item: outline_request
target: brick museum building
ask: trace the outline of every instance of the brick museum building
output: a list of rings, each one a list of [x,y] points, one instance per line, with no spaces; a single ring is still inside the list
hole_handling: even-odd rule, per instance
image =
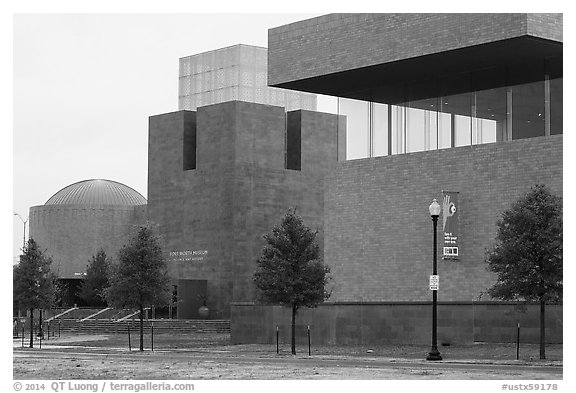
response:
[[[51,269],[57,276],[67,290],[62,301],[64,306],[84,305],[76,294],[86,272],[86,268],[92,257],[102,248],[107,255],[114,258],[119,249],[127,242],[132,227],[146,221],[146,200],[140,193],[121,183],[103,179],[91,179],[74,183],[63,188],[50,197],[44,205],[30,207],[30,236],[52,259]]]
[[[331,268],[330,299],[315,309],[301,309],[297,321],[299,338],[309,325],[316,343],[356,344],[394,342],[428,343],[431,314],[431,294],[428,283],[432,267],[432,228],[428,207],[434,197],[444,206],[439,222],[438,338],[441,342],[514,341],[517,320],[522,320],[524,340],[538,340],[538,309],[529,305],[526,313],[518,314],[512,304],[491,299],[485,294],[496,278],[486,269],[485,250],[494,243],[499,215],[534,185],[544,183],[556,194],[562,197],[563,153],[563,75],[562,14],[331,14],[269,29],[267,48],[238,45],[180,59],[179,106],[176,112],[154,115],[149,118],[148,197],[132,205],[125,223],[147,219],[159,225],[178,308],[178,318],[197,318],[198,299],[205,297],[212,319],[231,319],[232,342],[273,342],[277,325],[285,338],[289,336],[289,310],[256,303],[252,278],[263,244],[262,236],[278,223],[289,207],[296,206],[306,225],[317,230],[324,261]],[[549,305],[547,315],[548,342],[562,342],[562,305]],[[336,113],[317,112],[317,94],[337,97]],[[71,261],[65,279],[81,272]],[[31,219],[31,234],[42,232],[39,222]],[[91,206],[67,214],[92,214]],[[50,210],[53,206],[31,208]]]
[[[536,183],[546,184],[552,192],[562,197],[563,154],[562,87],[562,14],[333,14],[269,29],[268,54],[268,84],[275,87],[339,97],[338,114],[346,118],[347,160],[339,160],[324,178],[323,250],[325,263],[331,267],[331,298],[318,309],[300,311],[301,336],[304,340],[307,324],[315,333],[315,342],[352,344],[386,342],[428,343],[430,335],[431,293],[428,280],[432,270],[432,226],[428,207],[434,197],[441,203],[448,197],[455,203],[455,218],[441,213],[439,228],[438,338],[441,342],[514,341],[518,319],[523,327],[522,340],[538,341],[538,305],[523,314],[515,313],[512,305],[491,300],[484,292],[496,279],[486,268],[485,251],[494,243],[498,216]],[[289,310],[246,304],[232,305],[232,329],[234,342],[258,341],[273,342],[275,325],[289,335]],[[553,343],[562,341],[562,306],[547,307],[547,339]]]

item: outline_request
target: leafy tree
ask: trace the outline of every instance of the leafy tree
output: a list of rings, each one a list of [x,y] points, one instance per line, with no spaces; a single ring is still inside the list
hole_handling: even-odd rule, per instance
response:
[[[140,351],[143,351],[143,324],[144,308],[157,304],[166,303],[169,298],[169,281],[166,263],[162,251],[159,238],[154,232],[151,223],[140,226],[130,239],[128,243],[121,248],[118,253],[118,263],[111,264],[109,280],[111,285],[104,291],[106,300],[113,305],[119,307],[137,308],[140,312]]]
[[[495,245],[487,253],[488,269],[497,274],[497,282],[487,291],[492,297],[504,300],[513,300],[538,301],[540,305],[540,358],[545,360],[545,303],[562,301],[563,283],[563,269],[562,258],[563,246],[562,199],[550,193],[545,185],[536,185],[526,194],[517,200],[500,218],[497,223],[498,228]]]
[[[55,288],[56,276],[50,271],[51,258],[45,256],[39,248],[37,243],[33,239],[29,239],[25,246],[19,264],[13,267],[13,294],[14,300],[18,302],[20,306],[30,311],[30,341],[29,346],[33,349],[33,317],[34,309],[48,308],[54,303],[55,297]]]
[[[296,354],[295,343],[295,321],[298,309],[302,307],[315,307],[329,297],[329,293],[324,289],[328,280],[329,267],[325,266],[321,261],[319,247],[316,242],[316,233],[304,225],[302,219],[296,213],[296,209],[289,209],[279,225],[275,226],[270,234],[263,235],[266,243],[258,260],[258,267],[253,279],[259,292],[259,299],[265,303],[278,304],[292,308],[291,354]]]
[[[86,275],[81,286],[79,295],[88,305],[99,306],[106,306],[107,304],[106,300],[104,297],[104,289],[109,286],[108,272],[110,263],[109,259],[103,249],[100,249],[95,256],[93,256],[87,267]]]

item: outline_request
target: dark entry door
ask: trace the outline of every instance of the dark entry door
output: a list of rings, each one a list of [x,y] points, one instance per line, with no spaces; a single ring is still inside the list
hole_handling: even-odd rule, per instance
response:
[[[182,280],[178,280],[178,302],[177,315],[178,319],[200,319],[198,312],[198,310],[204,303],[207,293],[207,280]]]

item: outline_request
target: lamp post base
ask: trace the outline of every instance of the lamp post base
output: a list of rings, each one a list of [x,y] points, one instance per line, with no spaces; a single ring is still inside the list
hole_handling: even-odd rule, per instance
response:
[[[442,360],[440,353],[437,348],[433,347],[429,353],[426,359],[426,360],[431,361],[437,361]]]

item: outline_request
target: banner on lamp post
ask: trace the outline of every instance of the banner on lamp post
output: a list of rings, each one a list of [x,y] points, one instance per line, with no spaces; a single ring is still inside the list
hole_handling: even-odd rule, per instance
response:
[[[443,191],[442,215],[443,229],[443,235],[444,239],[443,246],[443,259],[459,259],[459,215],[458,192]]]

